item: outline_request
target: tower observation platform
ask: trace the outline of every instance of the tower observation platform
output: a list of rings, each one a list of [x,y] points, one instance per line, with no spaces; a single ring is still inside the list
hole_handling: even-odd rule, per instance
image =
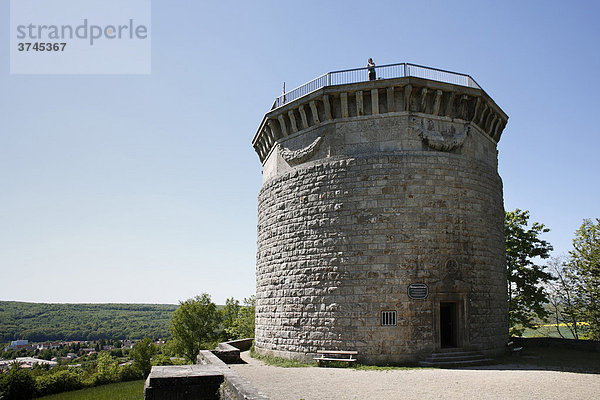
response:
[[[489,354],[502,352],[508,337],[502,186],[497,170],[497,144],[509,118],[471,76],[407,63],[376,66],[377,79],[369,81],[366,68],[330,72],[278,97],[262,120],[252,144],[262,164],[263,185],[258,198],[256,339],[255,348],[260,353],[304,360],[312,358],[319,350],[357,350],[363,363],[412,363],[441,348],[452,347],[474,350]]]

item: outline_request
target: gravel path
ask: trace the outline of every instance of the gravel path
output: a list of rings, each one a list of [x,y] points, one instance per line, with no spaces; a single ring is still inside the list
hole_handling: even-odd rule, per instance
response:
[[[381,371],[360,371],[342,368],[285,368],[270,366],[251,358],[246,351],[241,357],[249,364],[229,366],[272,400],[317,400],[340,399],[356,400],[427,399],[560,399],[600,399],[600,375],[591,374],[529,369],[508,365],[449,370],[427,369]]]

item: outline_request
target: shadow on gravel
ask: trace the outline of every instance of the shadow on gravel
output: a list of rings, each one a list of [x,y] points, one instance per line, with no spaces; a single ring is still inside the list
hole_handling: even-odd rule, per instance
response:
[[[470,367],[464,369],[475,370],[544,370],[579,373],[590,374],[600,374],[600,353],[591,351],[587,351],[546,347],[528,347],[523,349],[521,356],[514,355],[497,358],[498,364],[478,367]]]

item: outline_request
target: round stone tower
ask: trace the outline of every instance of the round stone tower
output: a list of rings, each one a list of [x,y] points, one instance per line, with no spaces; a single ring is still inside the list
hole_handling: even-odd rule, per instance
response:
[[[469,76],[407,64],[379,67],[376,74],[384,79],[369,81],[365,69],[328,73],[277,99],[271,111],[266,114],[252,143],[262,163],[263,184],[258,201],[258,222],[256,331],[255,348],[260,353],[307,361],[319,350],[356,350],[362,363],[411,363],[445,347],[475,350],[488,354],[503,351],[508,335],[502,183],[497,171],[497,143],[509,118]]]

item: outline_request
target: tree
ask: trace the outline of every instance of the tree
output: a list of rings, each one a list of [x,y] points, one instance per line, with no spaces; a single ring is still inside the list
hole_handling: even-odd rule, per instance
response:
[[[95,379],[95,384],[103,384],[118,381],[119,377],[119,369],[117,361],[106,351],[103,351],[98,354],[97,363],[97,373]]]
[[[143,374],[145,379],[149,375],[152,367],[152,356],[157,353],[157,348],[150,338],[145,338],[136,344],[130,353],[130,357],[133,359],[133,365],[140,370]]]
[[[255,329],[255,309],[256,299],[254,295],[249,298],[244,298],[244,306],[240,308],[235,319],[234,319],[230,325],[225,328],[225,331],[230,338],[235,339],[253,338]]]
[[[561,325],[565,325],[575,339],[579,339],[578,321],[579,317],[579,310],[576,303],[575,282],[563,257],[552,258],[549,264],[550,269],[555,279],[554,281],[549,283],[548,288],[548,298],[553,311],[553,315],[557,331],[561,337],[565,337],[560,329]]]
[[[216,337],[215,332],[219,325],[221,317],[215,305],[211,300],[209,294],[203,293],[202,295],[182,302],[172,315],[170,328],[173,344],[173,348],[191,362],[195,363],[198,354],[203,342],[209,341]]]
[[[238,300],[237,300],[232,297],[226,300],[226,306],[221,310],[224,332],[226,336],[226,340],[232,339],[232,338],[228,331],[233,326],[234,322],[238,317],[241,307]]]
[[[535,327],[534,320],[538,318],[543,320],[548,314],[543,305],[549,301],[543,285],[553,280],[552,275],[545,271],[545,265],[539,265],[534,262],[538,258],[545,259],[549,257],[549,253],[553,248],[548,242],[539,238],[540,235],[549,231],[543,224],[535,222],[528,229],[529,212],[518,210],[505,212],[505,232],[506,252],[509,319],[510,335],[521,335],[525,329]]]
[[[585,326],[591,339],[600,340],[600,219],[596,218],[596,223],[589,219],[585,219],[580,227],[575,233],[575,237],[573,240],[573,250],[569,252],[569,260],[567,264],[569,269],[569,274],[575,283],[575,288],[576,298],[575,302],[579,312],[579,322],[587,323]]]

